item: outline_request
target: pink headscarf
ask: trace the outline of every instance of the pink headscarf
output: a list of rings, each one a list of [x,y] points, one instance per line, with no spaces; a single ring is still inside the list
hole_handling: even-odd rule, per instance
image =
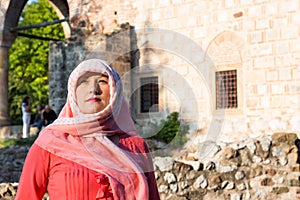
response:
[[[125,134],[136,135],[137,131],[131,118],[127,104],[123,96],[122,85],[120,78],[116,71],[105,62],[98,59],[91,59],[83,62],[78,65],[70,75],[68,83],[68,92],[67,101],[58,118],[49,126],[42,131],[36,141],[37,144],[44,149],[56,155],[84,166],[107,176],[111,186],[114,199],[119,200],[132,199],[143,200],[148,199],[149,192],[146,178],[138,164],[125,152],[108,139],[107,136]],[[81,113],[76,103],[75,92],[77,85],[77,80],[87,72],[107,73],[109,77],[110,95],[110,103],[105,109],[99,112],[91,114],[85,114]],[[102,195],[101,189],[98,190],[97,198]]]

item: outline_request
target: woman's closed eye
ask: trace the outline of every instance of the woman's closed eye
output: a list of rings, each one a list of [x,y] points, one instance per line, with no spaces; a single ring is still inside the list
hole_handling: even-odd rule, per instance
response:
[[[87,79],[83,79],[83,81],[82,79],[80,83],[86,83],[87,81]]]
[[[108,80],[104,79],[103,80],[102,78],[98,80],[98,83],[101,84],[108,84]]]
[[[78,85],[82,84],[87,83],[87,79],[83,78],[84,79],[80,79],[78,82]]]

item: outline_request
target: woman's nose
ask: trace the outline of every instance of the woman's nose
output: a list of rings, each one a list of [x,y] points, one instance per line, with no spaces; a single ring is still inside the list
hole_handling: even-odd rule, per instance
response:
[[[98,83],[98,81],[95,81],[93,89],[93,93],[96,95],[100,95],[102,92],[100,87]]]

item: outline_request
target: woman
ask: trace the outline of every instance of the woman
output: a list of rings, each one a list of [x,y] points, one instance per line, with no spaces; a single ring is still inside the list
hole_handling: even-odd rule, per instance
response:
[[[36,108],[36,111],[35,118],[33,126],[36,126],[38,130],[36,133],[37,136],[41,130],[43,125],[42,114],[42,105],[40,104],[38,104]]]
[[[22,109],[22,115],[23,127],[23,131],[22,138],[28,138],[30,134],[29,135],[30,131],[30,127],[31,113],[30,102],[30,98],[31,97],[27,96],[23,99],[21,107]]]
[[[89,199],[130,200],[159,199],[158,193],[153,171],[151,155],[147,146],[143,139],[137,136],[137,132],[129,113],[128,107],[124,99],[121,81],[117,72],[102,60],[92,59],[80,63],[71,74],[68,83],[68,95],[66,103],[57,119],[50,125],[43,129],[28,153],[23,169],[17,193],[16,199],[41,199],[46,191],[52,200],[64,199],[81,200]]]

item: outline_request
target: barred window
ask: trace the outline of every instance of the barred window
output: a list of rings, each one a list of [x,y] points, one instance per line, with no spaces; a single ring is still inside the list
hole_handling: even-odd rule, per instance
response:
[[[141,105],[140,109],[141,113],[150,112],[158,112],[158,96],[159,92],[158,87],[158,77],[147,77],[145,78],[141,78],[141,79],[140,98],[141,103],[139,104]]]
[[[237,108],[238,106],[237,81],[237,70],[229,70],[227,71],[220,71],[216,72],[216,109],[224,109]]]

